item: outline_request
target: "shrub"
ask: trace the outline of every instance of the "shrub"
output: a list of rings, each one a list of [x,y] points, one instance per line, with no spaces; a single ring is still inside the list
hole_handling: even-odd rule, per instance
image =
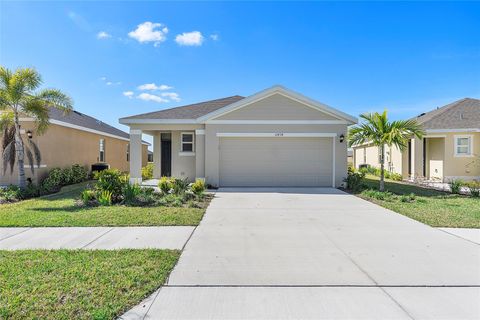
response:
[[[458,179],[454,179],[449,182],[450,189],[453,194],[460,194],[461,189],[464,184],[464,183],[462,180]]]
[[[361,189],[363,187],[363,183],[365,175],[364,171],[354,172],[354,170],[348,170],[347,175],[347,176],[344,180],[345,183],[346,181],[346,188],[353,191],[357,191]]]
[[[416,198],[416,195],[413,193],[411,193],[407,195],[403,195],[400,197],[400,201],[402,202],[411,203],[409,202],[414,202]]]
[[[193,193],[198,197],[202,196],[205,190],[205,184],[204,180],[200,179],[196,179],[196,181],[190,185],[190,188]]]
[[[402,175],[397,173],[391,173],[390,175],[390,179],[391,179],[395,181],[402,181],[403,179]]]
[[[465,184],[469,191],[471,196],[474,197],[480,197],[480,181],[468,181],[470,182],[466,182]]]
[[[100,192],[107,191],[111,193],[111,196],[114,201],[119,201],[122,196],[122,192],[126,184],[128,184],[128,180],[126,176],[117,169],[105,169],[107,170],[100,171],[95,173],[95,179],[97,179],[95,186],[96,190]]]
[[[82,201],[84,205],[91,205],[92,201],[93,201],[96,199],[96,195],[94,190],[88,189],[84,189],[86,190],[83,190],[80,196]]]
[[[112,203],[112,192],[107,190],[103,190],[105,191],[100,192],[98,196],[98,201],[100,205],[105,206],[110,206]]]
[[[160,182],[159,180],[158,186],[162,193],[164,194],[168,194],[173,188],[173,186],[172,179],[167,177],[161,177]]]
[[[157,200],[159,195],[155,191],[153,188],[140,188],[140,192],[139,193],[136,197],[134,203],[132,203],[132,204],[140,206],[146,206],[155,204]]]
[[[63,177],[64,176],[62,170],[59,168],[53,168],[53,169],[49,171],[48,176],[42,181],[41,185],[45,192],[48,193],[58,192],[60,189],[62,185]]]
[[[153,175],[154,165],[153,163],[149,163],[144,167],[142,167],[142,179],[144,180],[148,180],[153,179]]]
[[[34,183],[29,183],[24,190],[21,191],[22,195],[21,194],[22,199],[28,199],[40,196],[42,193],[42,188],[38,186],[33,184]]]
[[[9,185],[8,187],[1,189],[0,190],[0,198],[4,200],[2,201],[9,202],[16,202],[22,199],[22,195],[21,191],[19,187],[15,185]]]
[[[136,203],[137,198],[141,192],[142,191],[141,187],[137,184],[132,184],[126,183],[123,189],[123,196],[125,204],[127,204],[131,205]]]
[[[184,200],[184,199],[181,195],[173,194],[167,194],[165,195],[159,199],[158,204],[166,206],[179,207],[183,206]]]
[[[189,185],[188,180],[187,178],[183,179],[177,178],[173,178],[172,181],[173,182],[172,187],[174,193],[178,195],[183,193],[187,190]]]
[[[387,191],[382,192],[377,190],[371,189],[369,189],[362,192],[362,195],[379,200],[386,201],[391,201],[394,199],[394,195],[391,192]]]
[[[71,172],[72,176],[71,180],[73,184],[78,183],[85,181],[89,178],[89,174],[87,169],[85,167],[81,166],[78,164],[74,164],[71,168]]]

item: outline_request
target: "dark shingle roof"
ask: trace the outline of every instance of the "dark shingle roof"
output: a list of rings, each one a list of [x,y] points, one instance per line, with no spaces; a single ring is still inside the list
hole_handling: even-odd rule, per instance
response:
[[[459,129],[480,128],[480,99],[465,98],[442,107],[418,116],[415,118],[426,129]]]
[[[229,97],[213,100],[177,107],[153,112],[136,115],[123,118],[121,119],[133,119],[131,118],[140,119],[195,119],[217,110],[221,108],[236,102],[240,100],[244,99],[244,97],[237,95]]]
[[[59,121],[78,126],[98,131],[128,139],[129,139],[129,134],[92,117],[77,111],[72,111],[65,115],[64,112],[54,108],[50,108],[50,119]]]

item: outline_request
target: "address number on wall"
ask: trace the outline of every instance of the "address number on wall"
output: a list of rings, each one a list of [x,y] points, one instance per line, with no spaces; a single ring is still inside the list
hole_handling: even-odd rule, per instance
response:
[[[281,137],[285,134],[281,133],[275,133],[274,136],[277,137]]]

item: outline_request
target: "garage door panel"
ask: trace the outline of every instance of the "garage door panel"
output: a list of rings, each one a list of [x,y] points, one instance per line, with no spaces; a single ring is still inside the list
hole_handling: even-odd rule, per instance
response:
[[[287,138],[283,137],[261,138],[220,138],[220,186],[331,186],[332,176],[332,147],[331,138]]]

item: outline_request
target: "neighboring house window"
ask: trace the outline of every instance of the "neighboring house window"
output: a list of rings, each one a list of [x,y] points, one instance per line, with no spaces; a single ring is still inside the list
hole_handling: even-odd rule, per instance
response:
[[[99,161],[101,162],[105,162],[105,139],[100,139],[99,144]]]
[[[455,141],[455,156],[471,156],[472,154],[472,142],[473,136],[469,135],[465,136],[456,136],[454,137]]]
[[[194,134],[192,133],[181,133],[181,152],[193,152],[194,150]]]
[[[131,161],[130,160],[130,144],[127,144],[126,155],[127,162]]]

